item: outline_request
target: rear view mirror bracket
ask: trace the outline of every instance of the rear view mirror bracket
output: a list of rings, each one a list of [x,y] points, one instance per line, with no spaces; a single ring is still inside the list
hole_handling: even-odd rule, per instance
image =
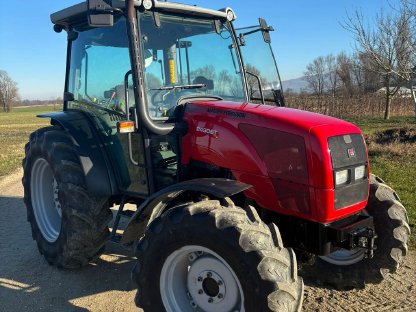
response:
[[[239,43],[240,47],[245,45],[245,36],[247,36],[258,32],[261,31],[263,36],[264,41],[269,44],[271,43],[270,31],[274,31],[274,29],[272,26],[268,26],[266,21],[264,19],[260,18],[259,19],[259,27],[255,26],[243,28],[241,29],[255,28],[255,29],[244,33],[240,33],[239,36]]]

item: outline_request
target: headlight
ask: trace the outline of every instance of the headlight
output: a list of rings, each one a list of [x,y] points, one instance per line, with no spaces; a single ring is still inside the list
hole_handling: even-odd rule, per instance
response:
[[[363,179],[365,175],[365,167],[363,164],[362,166],[356,167],[355,170],[355,180]]]
[[[227,20],[229,21],[233,21],[235,18],[235,14],[233,10],[229,9],[227,12]]]
[[[143,0],[142,4],[143,6],[146,10],[150,10],[152,8],[153,4],[151,0]]]
[[[343,170],[335,172],[335,182],[336,186],[346,183],[348,180],[349,173],[348,170]]]

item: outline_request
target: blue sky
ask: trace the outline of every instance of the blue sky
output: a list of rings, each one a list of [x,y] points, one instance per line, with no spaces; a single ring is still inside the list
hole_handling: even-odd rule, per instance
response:
[[[315,57],[336,54],[342,51],[351,52],[354,44],[350,33],[342,28],[340,23],[344,21],[347,13],[353,13],[356,9],[361,10],[370,23],[374,18],[376,12],[383,8],[385,12],[389,11],[391,2],[396,4],[399,0],[291,0],[287,1],[269,0],[258,1],[226,0],[185,0],[180,2],[218,9],[227,6],[231,7],[235,10],[238,17],[235,27],[242,27],[256,24],[258,16],[265,18],[276,30],[272,35],[272,45],[277,58],[282,80],[297,78],[303,75],[306,67]],[[52,1],[39,0],[35,1],[3,1],[0,10],[0,69],[6,70],[12,78],[18,83],[21,99],[51,99],[62,96],[64,80],[66,45],[66,37],[64,33],[58,34],[53,31],[49,15],[56,11],[79,2],[81,0],[70,0]]]

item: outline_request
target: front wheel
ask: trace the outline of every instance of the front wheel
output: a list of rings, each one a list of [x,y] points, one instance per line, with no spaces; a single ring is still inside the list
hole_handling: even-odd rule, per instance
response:
[[[138,287],[135,303],[146,311],[203,311],[207,312],[222,311],[300,311],[303,298],[303,282],[297,275],[296,259],[292,250],[283,248],[280,234],[276,226],[264,224],[253,209],[248,211],[248,216],[243,209],[234,206],[224,207],[216,200],[210,200],[171,209],[151,223],[145,235],[138,245],[136,254],[138,261],[132,273],[134,280]]]
[[[369,215],[373,217],[374,225],[377,236],[375,243],[377,248],[374,252],[374,257],[370,259],[365,258],[365,254],[364,250],[359,248],[352,250],[339,249],[324,257],[317,258],[315,264],[309,267],[303,268],[305,278],[308,277],[321,284],[329,285],[341,290],[345,289],[360,288],[364,288],[366,284],[371,283],[376,284],[382,282],[387,272],[394,273],[402,261],[407,252],[407,245],[410,235],[410,229],[406,210],[394,190],[388,186],[378,177],[371,175],[370,182],[370,193],[366,211]]]

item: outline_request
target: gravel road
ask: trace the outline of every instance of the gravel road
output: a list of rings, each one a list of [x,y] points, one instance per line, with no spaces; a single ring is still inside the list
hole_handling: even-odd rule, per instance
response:
[[[108,243],[106,253],[94,264],[82,269],[73,271],[59,270],[48,265],[38,252],[35,242],[31,238],[30,227],[26,220],[26,212],[22,199],[21,170],[0,180],[0,311],[69,311],[73,312],[86,311],[143,311],[136,308],[133,301],[135,292],[134,286],[130,280],[130,272],[135,262],[131,251],[112,243]],[[355,290],[344,292],[318,287],[311,281],[305,281],[305,292],[304,311],[416,311],[416,251],[411,251],[407,257],[404,264],[395,275],[390,275],[382,285],[370,285],[364,290]]]

